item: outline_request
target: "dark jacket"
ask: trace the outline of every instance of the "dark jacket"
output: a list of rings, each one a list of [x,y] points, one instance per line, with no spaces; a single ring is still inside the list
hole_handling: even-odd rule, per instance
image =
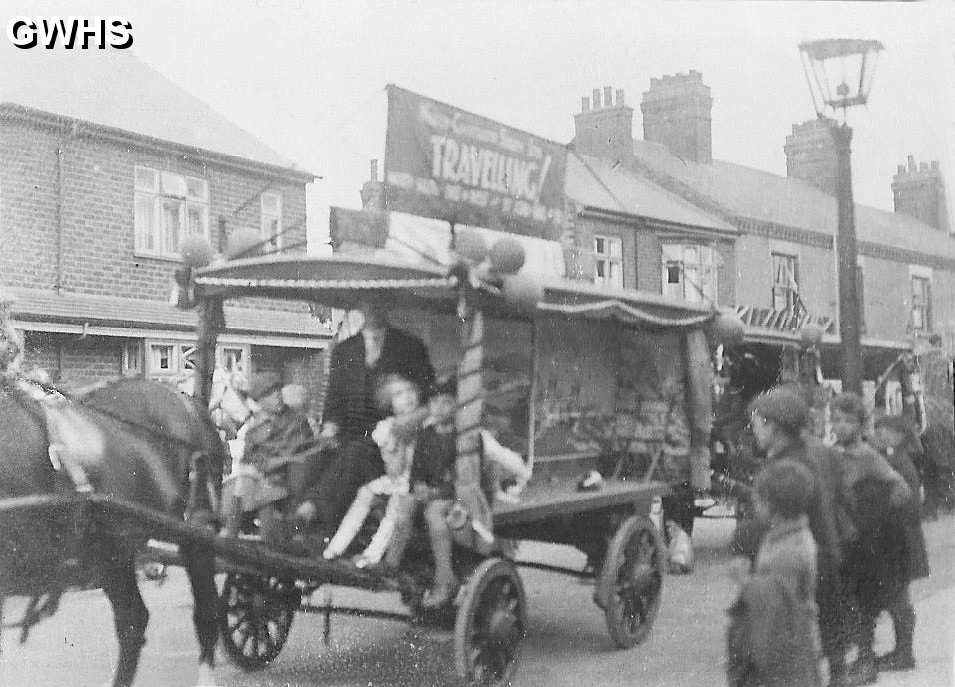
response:
[[[399,374],[417,385],[421,393],[421,402],[425,402],[435,376],[427,349],[421,340],[408,333],[393,327],[387,327],[381,354],[374,368],[368,369],[365,364],[365,346],[363,336],[359,333],[344,340],[335,346],[332,354],[322,422],[335,422],[339,427],[339,435],[343,442],[369,436],[376,423],[391,414],[390,409],[380,409],[376,401],[376,390],[381,379],[388,374]]]
[[[422,428],[417,437],[410,477],[411,484],[422,482],[438,491],[437,498],[452,498],[454,494],[454,471],[456,455],[456,436],[454,432],[444,434],[437,432],[433,426]]]
[[[906,481],[912,492],[912,497],[900,510],[900,523],[903,529],[906,563],[906,573],[908,580],[913,580],[928,577],[930,572],[927,550],[921,524],[921,507],[920,498],[921,482],[918,471],[907,447],[902,446],[886,457],[892,466]]]
[[[813,620],[797,597],[792,588],[775,575],[754,575],[743,584],[737,602],[729,609],[730,623],[727,637],[728,669],[728,682],[731,687],[818,687],[821,683],[813,637]]]
[[[273,415],[253,417],[251,425],[246,435],[242,462],[253,465],[266,475],[270,485],[285,488],[292,486],[289,482],[290,464],[282,459],[303,454],[314,446],[314,436],[305,413],[285,406]]]

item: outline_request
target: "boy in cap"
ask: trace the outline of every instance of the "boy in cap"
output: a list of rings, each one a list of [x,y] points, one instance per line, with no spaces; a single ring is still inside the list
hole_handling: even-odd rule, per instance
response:
[[[757,444],[768,460],[768,464],[761,472],[769,469],[777,461],[790,460],[800,464],[807,469],[812,478],[812,487],[807,510],[809,527],[817,547],[817,570],[816,601],[819,612],[819,626],[823,651],[828,659],[831,685],[843,685],[846,672],[845,658],[849,607],[846,589],[840,574],[841,554],[840,539],[834,510],[835,492],[838,483],[836,459],[832,451],[814,438],[806,436],[806,427],[809,420],[808,404],[798,387],[780,386],[756,397],[750,404],[751,426]],[[737,552],[756,560],[768,523],[760,519],[753,521],[741,521],[738,526],[734,548]]]

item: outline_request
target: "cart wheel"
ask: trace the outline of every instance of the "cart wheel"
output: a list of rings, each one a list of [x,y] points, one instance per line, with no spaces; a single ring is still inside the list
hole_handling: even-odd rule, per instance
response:
[[[526,602],[524,589],[515,566],[511,562],[498,558],[491,558],[480,563],[470,576],[462,592],[454,629],[454,643],[456,667],[459,676],[476,685],[509,685],[520,661],[521,647],[526,631]]]
[[[274,577],[263,577],[242,573],[229,573],[224,583],[219,603],[219,625],[223,646],[232,661],[245,670],[251,671],[263,668],[277,658],[288,637],[292,621],[300,603],[300,592],[293,584]]]
[[[659,609],[665,568],[665,547],[660,533],[649,518],[634,516],[627,519],[619,526],[608,547],[605,561],[600,574],[599,583],[606,597],[605,616],[609,632],[614,643],[621,648],[631,648],[647,638]]]

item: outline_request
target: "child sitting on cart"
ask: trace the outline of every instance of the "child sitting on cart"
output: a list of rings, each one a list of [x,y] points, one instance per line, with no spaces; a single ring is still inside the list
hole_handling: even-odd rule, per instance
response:
[[[391,375],[383,382],[381,393],[390,398],[390,404],[394,415],[378,422],[372,433],[372,438],[379,448],[385,467],[385,474],[372,480],[361,487],[336,532],[324,550],[323,557],[330,560],[341,557],[360,530],[378,496],[388,496],[385,514],[373,538],[364,551],[352,560],[359,567],[377,564],[381,559],[392,537],[399,500],[409,492],[410,474],[415,443],[415,435],[397,431],[401,418],[411,415],[418,409],[420,404],[417,385],[400,375]]]
[[[418,436],[410,476],[411,494],[398,501],[394,534],[386,556],[386,565],[393,569],[399,566],[412,532],[415,513],[422,512],[426,523],[435,566],[433,586],[426,594],[421,606],[426,609],[441,608],[454,597],[457,585],[452,565],[452,535],[447,516],[454,502],[454,484],[456,452],[456,436],[454,423],[456,404],[456,381],[453,377],[439,381],[433,390],[429,403],[430,416]],[[519,454],[502,446],[489,431],[481,430],[482,450],[489,467],[495,472],[494,486],[499,498],[506,493],[506,498],[513,499],[531,477],[531,471]],[[499,492],[499,479],[514,479],[517,483],[507,492]]]

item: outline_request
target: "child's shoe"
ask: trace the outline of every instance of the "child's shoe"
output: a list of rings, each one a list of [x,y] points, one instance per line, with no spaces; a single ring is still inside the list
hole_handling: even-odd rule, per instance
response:
[[[914,656],[910,653],[905,653],[894,650],[886,654],[882,655],[877,658],[877,666],[879,671],[902,671],[913,670],[916,666]]]
[[[436,610],[444,607],[451,603],[455,597],[457,590],[457,585],[456,580],[448,583],[437,584],[426,592],[422,601],[421,607],[426,610]]]

